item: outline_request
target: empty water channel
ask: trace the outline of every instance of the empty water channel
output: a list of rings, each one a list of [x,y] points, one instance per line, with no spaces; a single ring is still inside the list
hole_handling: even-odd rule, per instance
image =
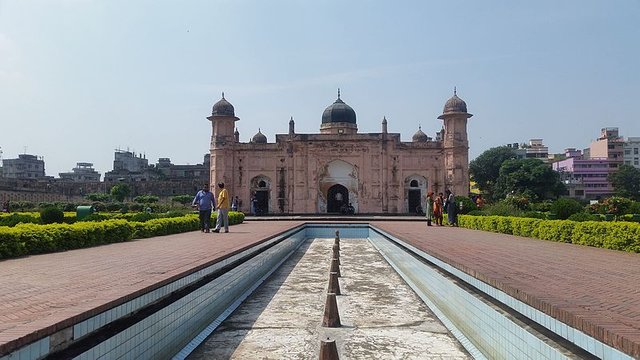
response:
[[[334,238],[307,239],[289,259],[197,348],[187,359],[301,359],[318,358],[321,339],[333,339],[342,357],[353,359],[409,359],[428,358],[467,359],[472,358],[413,291],[384,259],[366,238],[344,240],[340,241],[339,295],[335,296],[341,327],[322,327],[328,289],[329,273],[333,252]]]
[[[603,349],[597,357],[608,359],[631,359],[625,355],[601,343],[593,345],[596,340],[549,317],[525,304],[383,231],[366,224],[305,224],[263,241],[254,246],[90,318],[80,321],[69,331],[44,338],[0,359],[25,358],[134,359],[318,359],[328,340],[333,342],[340,359],[574,359],[596,358],[597,348]],[[336,231],[339,231],[340,295],[334,296],[341,327],[323,327],[328,294],[329,273]],[[53,343],[54,337],[67,336],[71,345],[54,352],[43,352],[43,343]]]

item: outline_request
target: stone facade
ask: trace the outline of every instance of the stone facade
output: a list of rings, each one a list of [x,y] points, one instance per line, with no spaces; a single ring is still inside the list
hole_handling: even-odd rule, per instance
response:
[[[240,197],[240,211],[252,212],[251,199],[255,198],[256,209],[264,213],[285,214],[339,213],[343,205],[351,204],[357,213],[381,213],[392,214],[415,213],[419,207],[423,208],[427,191],[442,192],[450,188],[455,194],[467,196],[469,189],[467,121],[472,115],[467,112],[466,104],[456,94],[446,102],[443,114],[437,117],[443,121],[443,128],[434,141],[419,129],[411,142],[402,142],[398,133],[387,133],[387,120],[383,119],[381,133],[358,133],[355,112],[341,100],[338,92],[338,99],[324,111],[319,134],[296,134],[293,118],[289,123],[289,133],[276,135],[275,143],[269,143],[265,135],[259,132],[247,143],[241,143],[235,125],[235,109],[224,97],[213,106],[212,115],[208,117],[212,124],[212,132],[210,152],[212,191],[218,182],[223,182],[231,195]]]

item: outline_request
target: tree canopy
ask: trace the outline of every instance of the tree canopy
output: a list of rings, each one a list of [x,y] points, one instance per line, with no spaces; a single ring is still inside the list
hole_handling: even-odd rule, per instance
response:
[[[110,193],[111,195],[116,201],[121,202],[127,197],[128,197],[131,191],[129,185],[125,184],[117,184],[111,188]]]
[[[621,165],[616,172],[609,174],[608,179],[614,188],[615,194],[619,196],[629,198],[638,201],[640,200],[640,170],[630,165]]]
[[[511,159],[503,162],[499,172],[499,176],[494,187],[494,198],[503,198],[510,194],[524,195],[534,200],[541,200],[557,198],[567,190],[564,185],[560,180],[559,174],[549,166],[538,159]]]
[[[500,147],[495,147],[485,151],[475,159],[470,162],[469,166],[469,170],[472,180],[475,181],[481,191],[491,197],[493,196],[494,188],[500,174],[500,169],[504,161],[517,158],[517,155],[513,149],[505,146]]]

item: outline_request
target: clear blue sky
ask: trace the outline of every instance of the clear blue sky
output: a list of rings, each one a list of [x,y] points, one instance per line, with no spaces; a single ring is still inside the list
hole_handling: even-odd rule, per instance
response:
[[[356,110],[359,132],[380,132],[382,116],[387,116],[389,131],[399,133],[406,142],[420,126],[431,137],[442,125],[437,118],[455,85],[473,115],[468,126],[471,158],[494,146],[541,137],[553,153],[568,147],[586,148],[603,127],[619,127],[623,136],[640,136],[638,97],[640,93],[640,0],[601,1],[570,0],[517,2],[509,1],[290,1],[28,0],[0,0],[0,145],[6,159],[24,152],[45,156],[47,176],[70,170],[78,162],[93,162],[101,174],[112,168],[114,148],[130,149],[145,154],[152,164],[160,157],[170,157],[174,163],[201,163],[209,148],[211,126],[206,118],[223,91],[236,110],[241,141],[247,142],[260,128],[272,143],[277,133],[287,133],[289,117],[294,116],[298,133],[318,133],[323,110],[335,100],[337,87],[341,88],[343,100]]]

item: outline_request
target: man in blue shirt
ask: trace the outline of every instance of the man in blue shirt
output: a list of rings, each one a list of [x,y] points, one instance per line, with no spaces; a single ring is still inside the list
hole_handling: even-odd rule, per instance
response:
[[[210,192],[208,184],[204,184],[203,189],[199,191],[195,196],[192,205],[198,209],[199,213],[200,227],[202,232],[209,233],[210,231],[210,222],[212,209],[216,207],[216,201],[214,195]]]

